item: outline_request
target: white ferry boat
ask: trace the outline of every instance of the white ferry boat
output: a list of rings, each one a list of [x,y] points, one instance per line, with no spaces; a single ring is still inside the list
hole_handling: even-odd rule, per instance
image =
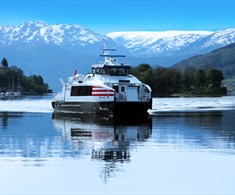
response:
[[[151,89],[148,85],[143,83],[130,73],[131,66],[121,63],[121,64],[116,61],[116,57],[126,57],[123,55],[114,55],[110,53],[116,49],[107,49],[105,45],[105,49],[101,49],[104,53],[98,57],[104,57],[105,59],[104,63],[91,65],[91,73],[85,75],[77,74],[75,70],[74,76],[69,77],[67,85],[61,78],[62,87],[63,85],[61,94],[56,95],[52,102],[52,107],[54,108],[54,112],[87,113],[106,114],[123,114],[121,115],[130,114],[148,114],[148,109],[152,109],[152,102]]]

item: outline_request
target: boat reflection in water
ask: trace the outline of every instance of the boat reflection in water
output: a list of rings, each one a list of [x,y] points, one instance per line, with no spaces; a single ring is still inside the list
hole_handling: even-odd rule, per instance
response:
[[[53,124],[56,129],[61,129],[63,133],[63,137],[68,140],[72,141],[75,149],[83,153],[90,154],[92,160],[96,160],[105,161],[106,163],[101,172],[102,178],[103,176],[105,183],[107,178],[107,177],[111,177],[115,170],[118,169],[115,164],[118,163],[131,162],[131,149],[137,147],[139,143],[143,142],[151,136],[152,132],[152,122],[151,117],[147,116],[141,117],[136,118],[136,117],[131,118],[125,117],[126,118],[118,117],[111,117],[95,115],[68,115],[53,113]]]

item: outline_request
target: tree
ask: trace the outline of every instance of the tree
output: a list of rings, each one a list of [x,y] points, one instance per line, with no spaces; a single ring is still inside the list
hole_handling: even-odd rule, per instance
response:
[[[202,87],[206,86],[206,74],[202,69],[198,69],[200,70],[197,70],[194,76],[194,80],[196,88],[197,87]]]
[[[215,88],[219,88],[221,85],[222,81],[224,78],[222,73],[221,70],[212,69],[208,72],[207,76],[207,80],[209,85],[209,87]]]
[[[182,74],[182,84],[183,90],[188,91],[188,92],[191,91],[194,86],[194,74],[196,70],[195,67],[187,66],[184,70],[184,72]]]
[[[132,74],[133,74],[140,80],[145,83],[149,85],[152,85],[153,77],[153,71],[152,67],[148,64],[143,63],[143,64],[138,65],[136,68],[132,68]]]
[[[173,93],[175,93],[180,92],[180,91],[182,87],[182,76],[180,71],[176,69],[172,68],[171,67],[168,71],[170,75],[171,81],[172,94]]]
[[[216,95],[226,95],[227,93],[227,91],[226,87],[222,86],[222,81],[224,78],[222,73],[221,70],[212,69],[208,72],[207,76],[207,80],[209,88],[208,92],[211,94]]]
[[[180,71],[177,70],[172,68],[157,67],[154,71],[153,74],[154,75],[148,78],[151,79],[153,84],[151,85],[153,92],[153,94],[162,95],[169,95],[173,93],[179,92],[181,88],[181,75]]]
[[[149,69],[153,69],[152,68],[149,64],[143,63],[139,65],[138,64],[137,68],[136,68],[138,73],[142,73],[149,70]]]
[[[4,57],[3,56],[2,62],[1,62],[3,67],[7,68],[8,67],[8,63],[6,58]]]

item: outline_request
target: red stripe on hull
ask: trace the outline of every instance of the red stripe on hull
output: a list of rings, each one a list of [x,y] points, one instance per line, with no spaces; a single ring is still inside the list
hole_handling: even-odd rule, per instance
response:
[[[92,94],[92,96],[114,96],[114,94]]]
[[[96,86],[92,86],[92,91],[102,91],[107,92],[105,91],[109,92],[113,92],[116,91],[111,89],[107,89],[104,87]]]
[[[100,90],[96,89],[98,90],[92,90],[92,92],[113,92],[115,91],[109,90]]]

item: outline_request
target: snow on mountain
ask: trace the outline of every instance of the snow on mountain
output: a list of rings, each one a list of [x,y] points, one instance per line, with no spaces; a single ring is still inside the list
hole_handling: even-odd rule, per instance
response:
[[[42,21],[37,21],[35,22],[26,22],[19,26],[0,26],[0,44],[9,46],[14,45],[18,46],[22,46],[22,44],[43,44],[66,45],[79,45],[83,46],[89,44],[93,44],[102,40],[107,37],[97,33],[86,28],[76,24],[72,25],[68,24],[64,24],[50,25]]]
[[[200,48],[205,49],[209,48],[209,50],[219,48],[217,47],[222,47],[234,42],[235,42],[235,28],[232,28],[228,29],[220,30],[206,37],[201,41],[200,42]]]
[[[149,56],[162,55],[164,52],[164,55],[172,55],[179,51],[183,48],[192,43],[196,42],[196,41],[214,33],[210,31],[174,31],[152,32],[140,31],[138,32],[116,32],[108,33],[107,36],[111,37],[116,43],[126,47],[131,51],[133,55],[138,56]]]
[[[21,25],[17,26],[0,26],[0,45],[5,46],[13,46],[17,48],[22,47],[34,47],[34,45],[52,45],[65,47],[68,49],[81,48],[84,46],[88,46],[90,50],[93,46],[101,43],[103,39],[107,39],[115,46],[121,46],[127,49],[133,57],[146,57],[169,56],[184,56],[197,54],[210,51],[228,44],[235,42],[235,28],[221,30],[216,32],[208,31],[172,31],[152,32],[148,31],[118,32],[112,32],[107,34],[107,36],[100,34],[77,24],[57,24],[51,25],[41,21],[37,21],[35,22],[25,22]],[[116,45],[112,42],[111,38],[115,41]],[[89,52],[87,49],[85,52]]]

